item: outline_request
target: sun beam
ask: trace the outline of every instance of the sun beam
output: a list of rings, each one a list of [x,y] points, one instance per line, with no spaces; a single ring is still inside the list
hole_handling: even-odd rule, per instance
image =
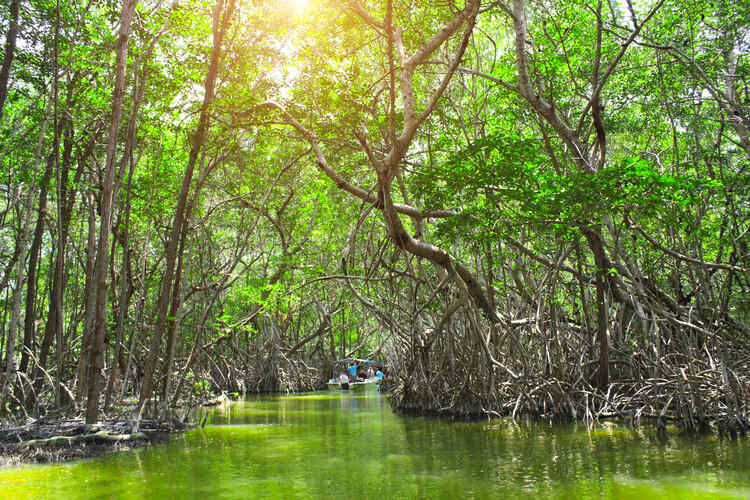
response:
[[[304,12],[310,5],[310,0],[288,0],[288,4],[297,14]]]

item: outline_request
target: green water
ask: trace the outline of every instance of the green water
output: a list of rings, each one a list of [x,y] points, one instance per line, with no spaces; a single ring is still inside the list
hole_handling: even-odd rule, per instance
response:
[[[658,443],[651,431],[602,426],[589,432],[584,426],[515,425],[506,421],[452,423],[420,418],[404,418],[392,414],[386,397],[379,394],[324,393],[256,398],[213,411],[206,427],[174,438],[169,444],[113,454],[102,459],[52,466],[28,466],[0,471],[0,499],[49,498],[202,498],[259,498],[424,499],[505,498],[674,498],[750,498],[750,442],[721,442],[714,438],[687,439],[672,435],[666,444]]]

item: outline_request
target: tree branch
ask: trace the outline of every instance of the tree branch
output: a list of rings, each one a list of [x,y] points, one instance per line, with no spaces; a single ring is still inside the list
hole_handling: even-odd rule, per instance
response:
[[[671,256],[683,261],[695,264],[708,268],[725,270],[740,273],[750,273],[750,269],[726,264],[706,262],[687,256],[665,247],[658,242],[637,225],[631,223],[629,227],[637,231],[650,243],[655,247]]]
[[[256,106],[251,110],[263,108],[272,108],[278,110],[284,116],[285,122],[295,128],[309,143],[315,155],[318,167],[332,180],[335,182],[338,187],[364,201],[375,204],[379,201],[376,195],[348,182],[337,172],[329,165],[315,137],[281,105],[273,101],[267,101]],[[419,219],[432,218],[445,218],[457,215],[458,213],[452,210],[440,210],[423,212],[416,208],[408,205],[400,204],[394,204],[396,211],[405,215]]]

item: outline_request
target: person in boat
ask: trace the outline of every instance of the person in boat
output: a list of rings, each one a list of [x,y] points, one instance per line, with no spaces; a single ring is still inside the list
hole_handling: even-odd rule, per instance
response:
[[[353,382],[357,380],[357,373],[358,365],[353,361],[351,361],[348,367],[349,375],[349,380]]]
[[[380,368],[377,368],[375,375],[376,376],[378,380],[382,380],[384,376],[384,375]]]
[[[375,371],[373,367],[374,366],[368,366],[366,374],[368,379],[373,378],[375,375]]]

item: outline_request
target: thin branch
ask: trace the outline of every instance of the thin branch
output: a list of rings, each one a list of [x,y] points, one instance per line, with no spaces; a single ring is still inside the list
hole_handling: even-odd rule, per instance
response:
[[[719,263],[714,263],[703,261],[690,257],[669,249],[662,245],[649,235],[641,228],[635,224],[630,224],[629,228],[634,229],[638,232],[650,243],[655,247],[671,256],[683,261],[688,262],[709,268],[726,270],[739,273],[749,273],[750,269]]]
[[[483,78],[491,81],[513,92],[520,94],[520,89],[516,86],[507,82],[506,81],[483,72],[469,68],[463,67],[459,67],[458,71],[465,74],[469,74]]]
[[[284,117],[287,124],[293,126],[308,142],[312,148],[316,158],[317,165],[329,178],[335,182],[338,187],[363,200],[375,204],[379,201],[376,195],[348,182],[337,172],[330,167],[315,137],[281,105],[273,101],[267,101],[256,106],[249,111],[251,112],[256,109],[267,108],[272,108],[281,112]],[[405,215],[419,219],[432,218],[445,218],[457,215],[458,213],[452,210],[440,210],[424,212],[414,207],[402,204],[393,204],[396,211]]]
[[[377,30],[387,31],[386,26],[387,25],[379,21],[370,15],[361,5],[357,0],[346,0],[349,7],[367,23]]]

